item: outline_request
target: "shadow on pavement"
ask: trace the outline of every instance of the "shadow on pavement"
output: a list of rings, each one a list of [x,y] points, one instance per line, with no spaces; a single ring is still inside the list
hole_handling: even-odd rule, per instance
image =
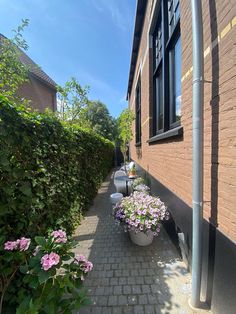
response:
[[[109,202],[109,195],[115,191],[111,174],[102,185],[95,200],[93,205],[87,213],[85,218],[77,230],[74,238],[79,245],[75,252],[87,255],[89,260],[93,262],[94,268],[85,281],[86,286],[92,303],[89,307],[82,309],[79,313],[83,314],[88,313],[122,313],[179,313],[184,314],[195,313],[188,307],[188,300],[190,296],[191,285],[190,284],[190,276],[181,260],[177,251],[163,228],[159,237],[148,247],[141,247],[137,246],[130,241],[128,234],[114,224],[111,206]]]

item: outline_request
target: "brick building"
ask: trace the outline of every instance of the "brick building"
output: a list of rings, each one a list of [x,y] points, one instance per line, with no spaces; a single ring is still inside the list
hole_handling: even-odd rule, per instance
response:
[[[20,59],[23,64],[29,68],[28,77],[28,81],[22,85],[19,91],[19,95],[31,101],[30,105],[35,109],[38,109],[41,113],[47,108],[51,109],[52,111],[56,111],[57,109],[56,92],[57,94],[56,83],[22,50],[21,51]],[[0,34],[0,43],[3,38],[7,38],[4,35]]]
[[[159,195],[167,204],[173,219],[169,223],[167,227],[180,243],[184,257],[191,267],[192,213],[192,54],[191,2],[186,0],[137,0],[137,6],[127,96],[130,108],[135,112],[136,118],[133,125],[134,138],[130,145],[130,156],[137,163],[139,170],[150,179],[152,193]],[[236,306],[235,292],[236,288],[236,147],[236,78],[235,74],[236,56],[236,11],[235,0],[202,0],[203,12],[204,57],[204,204],[202,278],[202,298],[207,301],[214,313],[234,314]]]

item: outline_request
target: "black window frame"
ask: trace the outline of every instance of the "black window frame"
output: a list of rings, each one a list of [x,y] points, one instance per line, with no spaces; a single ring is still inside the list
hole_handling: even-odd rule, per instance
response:
[[[142,133],[141,122],[141,78],[139,77],[136,87],[135,92],[135,146],[141,146]]]
[[[153,38],[152,42],[153,52],[152,56],[153,60],[152,82],[153,86],[152,116],[150,128],[150,139],[147,141],[151,143],[156,140],[164,138],[183,134],[183,129],[181,126],[181,121],[176,121],[172,122],[173,118],[172,114],[175,107],[174,91],[175,85],[173,81],[173,77],[170,76],[170,72],[173,72],[175,68],[174,60],[170,58],[170,56],[179,38],[181,41],[179,4],[179,0],[161,0],[160,7],[152,34]],[[156,58],[157,53],[156,48],[157,46],[155,42],[157,32],[161,25],[162,35],[162,48],[161,59],[157,65]],[[156,94],[156,83],[155,79],[160,71],[162,72],[162,100],[163,104],[158,104]],[[163,105],[163,128],[159,129],[157,123],[159,117],[157,107]],[[170,16],[174,19],[174,26],[171,30],[169,22]],[[169,10],[171,8],[170,4],[172,1],[173,11],[171,16]],[[173,128],[174,132],[170,132]]]
[[[163,70],[162,67],[163,61],[163,57],[162,53],[163,53],[162,30],[161,14],[159,11],[159,15],[156,23],[155,30],[153,33],[153,89],[153,116],[152,129],[152,133],[156,135],[162,133],[164,130],[164,116],[162,119],[162,124],[160,127],[159,123],[161,116],[160,117],[161,108],[164,113],[163,91],[160,90],[163,89],[163,79],[162,74]],[[158,47],[158,52],[157,50]],[[158,89],[158,94],[157,92]]]

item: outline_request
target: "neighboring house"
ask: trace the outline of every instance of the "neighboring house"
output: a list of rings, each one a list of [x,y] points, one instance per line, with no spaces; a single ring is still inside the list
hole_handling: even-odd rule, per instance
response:
[[[57,93],[56,84],[25,52],[21,50],[21,54],[20,58],[21,62],[29,68],[28,82],[24,83],[19,90],[19,95],[31,101],[30,105],[35,109],[38,109],[41,113],[47,108],[51,109],[52,111],[56,111],[57,107],[56,94]],[[0,33],[0,39],[6,37],[1,34]]]
[[[180,241],[181,252],[191,268],[192,224],[192,64],[192,51],[191,2],[186,0],[137,0],[137,6],[127,96],[130,108],[135,112],[136,117],[133,127],[134,139],[130,144],[130,156],[137,164],[139,169],[150,179],[152,193],[157,194],[167,203],[172,219],[167,226],[170,232],[176,231],[176,239]],[[236,7],[232,0],[202,0],[203,10],[204,56],[205,77],[204,88],[204,201],[202,285],[201,294],[211,307],[214,314],[232,314],[236,312],[236,122]]]

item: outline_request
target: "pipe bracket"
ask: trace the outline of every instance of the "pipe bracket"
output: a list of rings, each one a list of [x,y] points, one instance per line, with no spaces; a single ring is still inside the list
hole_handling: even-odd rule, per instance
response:
[[[203,82],[203,77],[201,76],[202,77],[193,79],[193,83],[202,82]]]
[[[200,205],[202,207],[203,206],[203,202],[200,202],[192,201],[192,204],[195,205]]]

